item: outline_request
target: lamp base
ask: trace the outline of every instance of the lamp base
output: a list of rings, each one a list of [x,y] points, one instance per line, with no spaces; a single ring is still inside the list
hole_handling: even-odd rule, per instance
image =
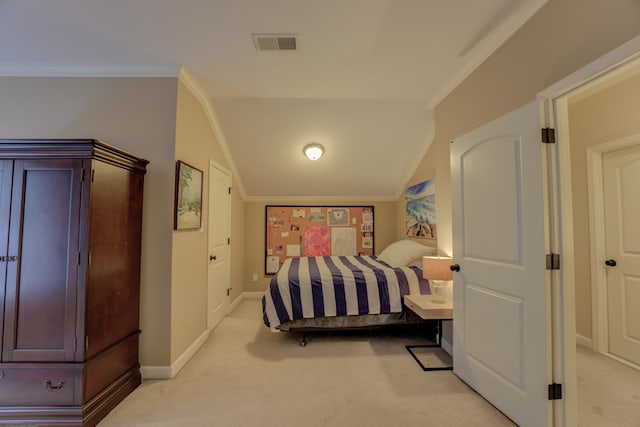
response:
[[[445,304],[447,301],[447,285],[450,281],[431,280],[430,282],[431,298],[431,302],[439,304]]]

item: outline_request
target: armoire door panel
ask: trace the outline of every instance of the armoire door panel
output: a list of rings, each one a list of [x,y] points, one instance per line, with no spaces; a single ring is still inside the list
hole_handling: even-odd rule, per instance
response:
[[[3,361],[64,361],[73,360],[75,332],[76,289],[78,260],[78,221],[80,204],[81,174],[81,160],[63,159],[46,160],[19,160],[15,161],[8,251]]]
[[[13,160],[0,160],[0,256],[7,256],[8,233],[12,184]],[[6,264],[1,267],[3,273],[5,272]],[[2,274],[1,278],[5,278],[5,274]]]
[[[5,298],[5,283],[7,263],[6,259],[7,253],[10,206],[12,180],[13,160],[0,160],[0,297],[3,302]],[[0,304],[0,331],[3,331],[4,309],[4,304]],[[0,336],[0,355],[2,350],[2,340]]]
[[[89,358],[109,345],[138,331],[139,325],[139,290],[142,200],[142,176],[121,168],[115,168],[103,162],[93,162],[89,230],[91,253],[91,263],[87,270],[86,308],[85,333],[88,339],[85,357]]]

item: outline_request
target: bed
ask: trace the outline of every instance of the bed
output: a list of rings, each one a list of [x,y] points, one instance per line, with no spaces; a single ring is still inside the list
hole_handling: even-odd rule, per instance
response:
[[[435,249],[410,240],[403,240],[392,244],[377,256],[335,256],[290,258],[286,260],[272,279],[262,299],[263,319],[266,326],[282,331],[305,332],[317,330],[363,328],[413,323],[420,320],[407,317],[403,303],[403,296],[409,294],[430,294],[429,282],[422,277],[421,262],[422,256],[434,254]],[[303,336],[302,346],[306,343]]]

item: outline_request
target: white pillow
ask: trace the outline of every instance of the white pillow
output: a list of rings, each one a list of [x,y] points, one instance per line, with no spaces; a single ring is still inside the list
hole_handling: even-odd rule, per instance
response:
[[[419,260],[424,256],[432,255],[437,252],[436,248],[430,247],[408,239],[395,242],[391,244],[380,253],[377,258],[393,267],[405,267],[414,261]]]
[[[419,258],[414,260],[407,264],[407,267],[418,267],[422,269],[423,267],[423,261],[422,257]]]

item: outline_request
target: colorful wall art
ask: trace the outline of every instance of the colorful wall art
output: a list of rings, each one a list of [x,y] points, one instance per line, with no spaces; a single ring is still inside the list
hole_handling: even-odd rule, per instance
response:
[[[405,192],[405,221],[406,235],[411,237],[437,240],[436,214],[435,193],[435,179],[431,179],[414,185],[407,188]]]
[[[374,206],[275,206],[271,205],[266,207],[265,268],[265,274],[275,274],[286,258],[304,256],[357,255],[373,255],[374,245]]]

